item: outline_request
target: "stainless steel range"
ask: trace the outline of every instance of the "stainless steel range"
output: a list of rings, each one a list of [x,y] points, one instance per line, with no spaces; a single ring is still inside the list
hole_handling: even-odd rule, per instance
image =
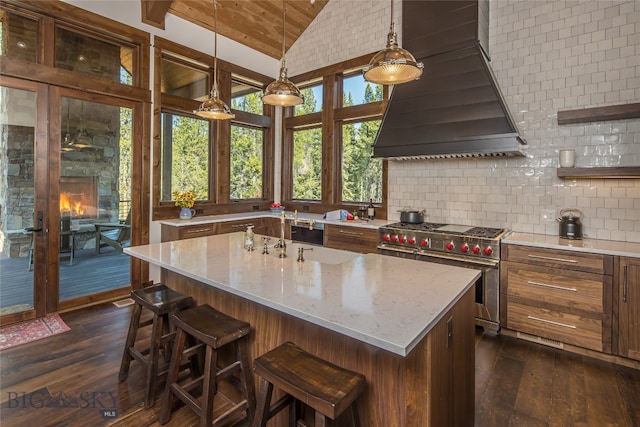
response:
[[[485,328],[486,332],[497,334],[500,330],[499,317],[499,283],[500,241],[508,233],[507,229],[479,227],[460,225],[429,223],[412,224],[408,223],[395,223],[379,228],[379,240],[378,251],[382,254],[481,270],[483,274],[475,284],[476,306],[476,324]]]

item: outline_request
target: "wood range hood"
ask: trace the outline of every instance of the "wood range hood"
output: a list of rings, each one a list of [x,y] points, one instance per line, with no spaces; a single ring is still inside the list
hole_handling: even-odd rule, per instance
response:
[[[425,71],[419,80],[394,87],[374,147],[374,157],[397,159],[410,159],[495,156],[523,156],[522,148],[526,143],[521,137],[498,86],[488,61],[489,0],[459,1],[417,1],[403,0],[403,47],[424,63]]]

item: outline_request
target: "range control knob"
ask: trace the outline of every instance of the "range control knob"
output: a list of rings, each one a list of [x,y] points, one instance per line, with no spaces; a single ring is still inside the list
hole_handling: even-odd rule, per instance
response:
[[[416,241],[415,237],[412,237],[408,239],[408,243],[411,245],[414,245]]]
[[[465,244],[462,244],[460,248],[461,252],[466,253],[469,251],[469,245],[467,243],[463,243]]]
[[[455,246],[453,242],[447,242],[445,246],[448,251],[449,251],[453,250]]]
[[[384,241],[388,241],[390,240],[390,236],[389,234],[385,234],[382,236],[382,240]]]
[[[475,245],[472,249],[472,251],[474,254],[478,254],[480,251],[480,247],[479,245]]]
[[[428,242],[427,239],[422,239],[420,243],[421,248],[422,247],[426,247],[428,246]]]
[[[392,235],[390,238],[391,242],[396,243],[398,240],[398,236],[396,235]]]
[[[492,254],[493,253],[493,249],[489,246],[488,246],[483,250],[484,254],[488,256]]]
[[[399,240],[401,244],[402,242],[403,244],[406,243],[407,239],[406,236],[402,235],[404,236],[400,236]]]

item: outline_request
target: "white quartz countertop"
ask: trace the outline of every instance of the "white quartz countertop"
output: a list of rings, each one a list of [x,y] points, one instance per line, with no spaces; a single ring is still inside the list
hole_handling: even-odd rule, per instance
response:
[[[255,302],[405,357],[413,348],[472,285],[482,272],[475,270],[375,254],[360,254],[287,241],[287,258],[279,258],[277,249],[270,247],[268,256],[262,254],[261,236],[256,235],[256,251],[250,252],[243,249],[243,233],[226,234],[125,248],[127,254]],[[304,252],[305,262],[296,262],[299,247],[314,249]]]
[[[640,257],[640,243],[625,242],[605,240],[591,239],[586,238],[579,240],[564,239],[557,236],[534,234],[514,232],[501,241],[504,244],[512,244],[548,248],[570,250],[578,252],[584,252],[595,253],[618,256],[635,257]]]
[[[280,213],[268,211],[261,211],[257,212],[238,213],[217,215],[201,216],[196,216],[188,220],[177,219],[161,220],[159,223],[170,226],[181,227],[185,226],[198,225],[220,222],[239,220],[249,220],[259,218],[280,218]],[[367,220],[330,220],[323,218],[322,214],[299,213],[298,218],[302,220],[312,219],[319,223],[358,227],[376,229],[380,227],[398,221],[378,220],[375,219],[371,221]],[[285,211],[285,216],[287,220],[293,221],[295,214],[291,211]]]

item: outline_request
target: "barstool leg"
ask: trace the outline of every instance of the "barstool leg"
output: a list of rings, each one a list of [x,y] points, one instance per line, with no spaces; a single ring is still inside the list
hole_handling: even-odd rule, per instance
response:
[[[147,374],[145,406],[146,409],[151,408],[153,406],[155,394],[158,368],[158,363],[159,353],[163,329],[163,316],[156,316],[153,321],[150,347],[147,366]]]
[[[326,427],[326,417],[322,414],[320,412],[316,411],[315,414],[315,427]]]
[[[217,391],[217,381],[216,377],[218,353],[212,348],[206,345],[206,353],[204,370],[205,374],[203,386],[203,390],[200,419],[200,427],[210,427],[213,422],[213,398]]]
[[[256,411],[253,424],[253,427],[266,427],[270,407],[270,403],[272,398],[273,386],[270,382],[261,377],[260,384],[258,400],[256,407]]]
[[[173,356],[172,354],[169,370],[167,376],[165,389],[163,395],[161,409],[159,416],[159,423],[162,425],[166,424],[171,419],[171,415],[173,403],[173,395],[172,386],[178,379],[180,367],[185,340],[185,334],[182,329],[178,329],[173,346]]]
[[[256,404],[254,378],[252,373],[250,370],[250,366],[248,346],[248,337],[246,336],[241,338],[236,342],[237,356],[236,360],[239,360],[241,364],[241,380],[247,401],[248,407],[247,412],[249,423],[253,422],[255,416]]]
[[[130,365],[132,358],[130,351],[130,348],[134,346],[135,342],[141,314],[142,306],[138,304],[134,304],[133,310],[124,349],[123,356],[119,373],[119,382],[124,382],[127,378]]]

